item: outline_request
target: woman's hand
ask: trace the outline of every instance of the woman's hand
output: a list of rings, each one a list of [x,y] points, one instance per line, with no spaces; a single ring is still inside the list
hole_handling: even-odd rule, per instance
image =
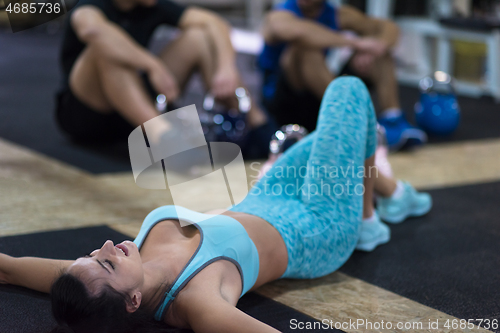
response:
[[[52,283],[75,261],[69,260],[57,260],[32,257],[13,257],[0,253],[0,284],[10,284],[27,288],[49,294]]]
[[[151,84],[158,94],[164,94],[168,101],[173,101],[177,99],[179,95],[179,89],[178,84],[176,79],[167,67],[159,60],[154,62],[154,63],[151,67],[147,72],[149,80]]]
[[[10,284],[8,277],[8,271],[7,273],[9,262],[13,260],[13,258],[7,255],[0,253],[0,284]]]

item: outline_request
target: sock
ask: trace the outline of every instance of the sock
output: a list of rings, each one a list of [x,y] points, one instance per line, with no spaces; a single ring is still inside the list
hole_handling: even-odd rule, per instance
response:
[[[381,115],[382,117],[387,118],[396,118],[402,115],[402,110],[399,108],[390,108],[385,110],[384,110]]]
[[[396,188],[392,194],[390,198],[396,200],[402,197],[404,193],[405,189],[403,182],[401,180],[397,180],[397,184]]]
[[[375,212],[374,210],[372,216],[368,218],[364,218],[363,221],[363,222],[368,223],[372,223],[376,222],[376,217]]]

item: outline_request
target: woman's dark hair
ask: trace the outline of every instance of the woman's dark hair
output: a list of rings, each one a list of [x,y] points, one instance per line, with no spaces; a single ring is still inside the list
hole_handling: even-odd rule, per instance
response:
[[[171,331],[165,324],[154,321],[152,312],[148,310],[143,306],[133,313],[129,313],[126,308],[126,304],[131,300],[127,293],[120,293],[108,285],[103,286],[101,292],[95,296],[91,294],[85,285],[78,277],[65,273],[60,276],[51,287],[51,299],[53,316],[60,325],[53,329],[52,333],[116,333],[167,332]]]

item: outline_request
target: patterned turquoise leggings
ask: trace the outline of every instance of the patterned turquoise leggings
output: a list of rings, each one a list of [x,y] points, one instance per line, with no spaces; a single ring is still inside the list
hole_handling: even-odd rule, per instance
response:
[[[364,191],[363,182],[364,173],[371,170],[364,170],[365,159],[373,155],[376,148],[376,119],[372,103],[366,87],[359,79],[352,77],[342,77],[333,81],[326,90],[322,102],[316,130],[286,151],[260,181],[251,190],[245,199],[231,210],[256,215],[266,220],[279,231],[285,242],[288,253],[288,265],[283,277],[290,278],[316,278],[333,272],[346,262],[354,250],[358,237],[358,231],[362,217],[363,195]]]

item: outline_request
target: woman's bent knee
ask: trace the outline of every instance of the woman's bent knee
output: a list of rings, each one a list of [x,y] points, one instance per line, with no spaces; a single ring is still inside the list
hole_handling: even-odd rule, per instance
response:
[[[356,104],[362,106],[361,108],[355,108],[355,112],[365,113],[368,119],[375,117],[374,116],[374,111],[373,106],[369,92],[366,86],[361,79],[351,76],[342,76],[332,81],[328,86],[323,97],[323,100],[322,104],[333,102],[337,102],[341,100],[346,104]]]
[[[370,95],[368,90],[366,86],[362,80],[356,77],[352,76],[342,76],[333,80],[328,86],[324,97],[330,96],[335,93],[344,95],[349,94],[354,97],[367,99],[370,100]]]

